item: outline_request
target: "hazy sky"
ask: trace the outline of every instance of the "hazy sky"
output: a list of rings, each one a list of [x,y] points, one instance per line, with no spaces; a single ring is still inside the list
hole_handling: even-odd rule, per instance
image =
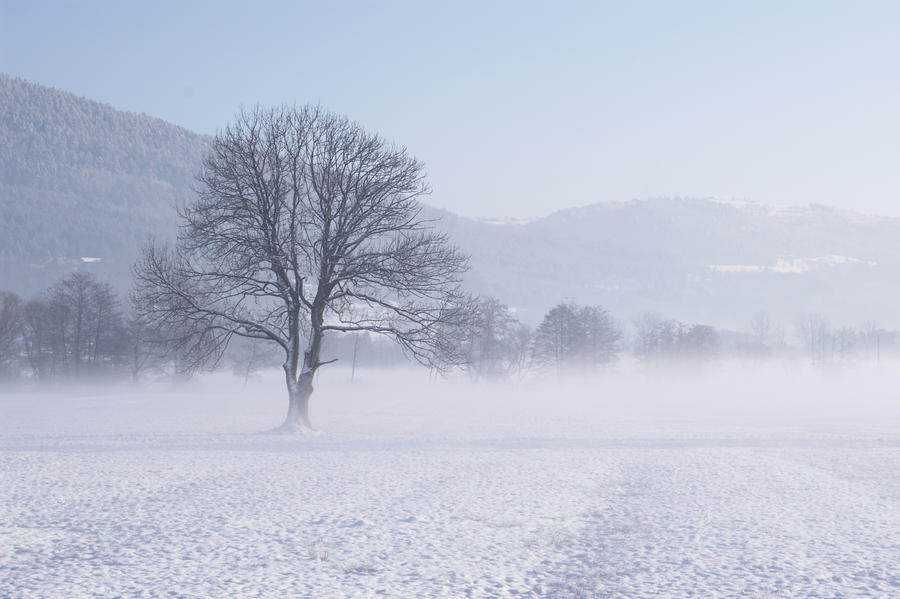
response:
[[[900,215],[900,2],[731,2],[425,2],[145,2],[115,1],[53,2],[0,0],[0,71],[209,133],[227,124],[241,104],[322,103],[403,144],[428,165],[435,205],[472,216],[532,216],[575,205],[661,196],[738,198],[777,204],[826,203],[867,212]]]

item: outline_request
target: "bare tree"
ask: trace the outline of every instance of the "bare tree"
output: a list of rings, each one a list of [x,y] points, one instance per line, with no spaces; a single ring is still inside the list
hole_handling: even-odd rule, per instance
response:
[[[148,343],[146,340],[145,326],[141,318],[134,316],[128,319],[125,323],[125,327],[127,335],[127,349],[126,358],[131,376],[132,382],[137,383],[140,379],[142,373],[151,368],[154,364],[153,358],[155,357],[154,346]]]
[[[0,292],[0,377],[14,374],[15,369],[14,365],[18,361],[21,350],[20,343],[23,330],[23,308],[21,299],[14,293]]]
[[[737,344],[736,349],[746,355],[759,358],[770,357],[777,351],[784,348],[784,330],[771,320],[767,312],[761,311],[753,315],[749,324],[749,334],[745,342]]]
[[[49,302],[52,318],[52,341],[55,349],[54,354],[59,363],[64,365],[65,370],[77,376],[90,353],[88,346],[92,327],[89,319],[93,310],[91,304],[93,277],[87,272],[74,272],[57,283],[49,292]]]
[[[678,340],[684,325],[676,320],[664,318],[656,314],[648,313],[635,321],[636,334],[634,351],[636,356],[643,361],[654,362],[669,360],[677,353]]]
[[[533,335],[531,328],[527,325],[518,321],[514,328],[510,342],[511,352],[509,366],[509,374],[520,381],[529,371],[533,365],[532,339]]]
[[[770,336],[774,328],[767,312],[761,310],[753,316],[750,322],[750,331],[753,338],[759,346],[764,347],[768,345]]]
[[[235,335],[277,344],[283,351],[289,407],[282,431],[311,429],[308,408],[316,371],[325,364],[320,358],[324,334],[365,331],[390,336],[422,364],[443,367],[443,335],[452,334],[452,323],[463,316],[458,278],[468,261],[420,215],[419,199],[428,192],[423,165],[400,148],[343,117],[312,106],[248,110],[214,140],[199,177],[201,187],[196,202],[181,210],[182,225],[175,249],[148,246],[136,270],[135,303],[149,322],[175,330],[185,325],[219,348]]]
[[[125,361],[125,355],[127,351],[127,335],[126,326],[119,305],[119,300],[108,283],[95,281],[92,287],[92,293],[89,318],[90,325],[89,336],[89,351],[86,358],[95,369],[107,362]]]
[[[465,366],[473,378],[497,379],[518,374],[525,365],[522,361],[528,350],[528,329],[513,317],[511,310],[495,298],[481,296],[471,304],[468,335],[459,340],[465,345],[462,350],[465,357]]]
[[[558,372],[567,366],[591,367],[614,361],[619,354],[622,335],[621,331],[610,315],[599,306],[579,306],[571,302],[566,302],[553,307],[544,317],[534,334],[533,341],[533,349],[535,360],[538,364],[555,368]]]
[[[28,302],[23,308],[24,326],[24,341],[26,357],[34,376],[39,379],[48,379],[54,372],[54,364],[51,340],[51,327],[49,307],[45,301],[35,299]]]
[[[831,334],[832,357],[835,361],[842,362],[848,361],[859,349],[861,336],[856,330],[851,327],[838,327],[833,330]]]
[[[890,333],[881,327],[875,321],[867,321],[863,326],[860,335],[860,340],[866,352],[873,360],[876,364],[880,363],[882,344],[884,340],[890,337]]]
[[[558,372],[562,370],[563,366],[570,363],[577,350],[579,340],[578,307],[572,302],[559,304],[548,311],[535,331],[533,339],[533,352],[535,362],[541,366],[553,368]]]
[[[828,357],[829,342],[831,341],[831,332],[827,321],[823,315],[815,313],[803,315],[798,325],[798,333],[805,346],[812,361],[820,363],[825,362]]]
[[[677,341],[680,357],[692,361],[701,361],[713,359],[719,354],[720,348],[718,334],[714,328],[708,325],[694,324],[682,327]]]
[[[586,365],[592,366],[615,361],[621,349],[621,343],[623,335],[620,327],[606,310],[598,306],[584,306],[578,310],[578,317],[580,336],[578,351],[580,360]]]
[[[702,363],[719,356],[720,347],[718,334],[712,326],[700,324],[686,324],[673,319],[665,319],[652,314],[647,314],[635,322],[636,329],[635,354],[638,358],[646,362],[675,364]]]
[[[109,284],[97,280],[92,274],[84,272],[74,272],[56,283],[47,293],[48,300],[43,311],[35,311],[34,316],[44,318],[43,326],[48,334],[48,339],[55,371],[78,376],[86,369],[96,372],[118,360],[124,351],[125,331],[118,305],[118,301]]]

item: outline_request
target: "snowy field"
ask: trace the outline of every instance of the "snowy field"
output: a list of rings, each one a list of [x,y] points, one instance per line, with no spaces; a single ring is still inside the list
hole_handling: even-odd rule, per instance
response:
[[[176,388],[163,383],[143,390],[119,388],[0,392],[0,598],[152,597],[605,597],[900,598],[900,369],[893,367],[827,374],[800,367],[771,366],[747,371],[723,367],[692,375],[613,374],[597,378],[501,386],[430,380],[426,372],[358,372],[354,383],[341,368],[324,369],[313,398],[312,415],[320,436],[295,438],[260,433],[279,424],[287,401],[277,371],[248,382],[222,373]]]

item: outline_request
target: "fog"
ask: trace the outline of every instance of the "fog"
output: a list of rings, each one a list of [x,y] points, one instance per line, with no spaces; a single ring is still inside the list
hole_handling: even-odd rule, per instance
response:
[[[750,363],[724,360],[690,368],[662,369],[623,360],[599,374],[530,376],[517,382],[476,382],[461,374],[441,378],[422,368],[325,366],[320,370],[310,412],[316,431],[300,435],[272,434],[288,408],[282,371],[264,370],[245,376],[222,371],[177,383],[165,377],[139,385],[120,383],[21,384],[0,390],[0,458],[2,462],[0,593],[8,597],[138,595],[145,589],[165,589],[187,596],[391,596],[680,597],[823,597],[858,588],[860,597],[887,597],[900,586],[895,568],[900,519],[897,449],[900,444],[900,364],[886,362],[827,369],[799,360]]]
[[[726,361],[689,367],[654,368],[629,360],[594,374],[532,375],[521,381],[479,382],[459,373],[442,376],[418,367],[356,368],[338,365],[326,367],[319,372],[311,407],[316,442],[373,439],[543,440],[566,439],[588,443],[622,438],[693,439],[717,438],[790,440],[861,435],[896,435],[900,429],[900,362],[823,367],[799,359],[756,363]],[[179,383],[166,378],[143,384],[81,382],[3,390],[3,432],[8,437],[48,436],[209,435],[252,435],[276,428],[288,407],[283,372],[274,368],[243,376],[222,371]]]

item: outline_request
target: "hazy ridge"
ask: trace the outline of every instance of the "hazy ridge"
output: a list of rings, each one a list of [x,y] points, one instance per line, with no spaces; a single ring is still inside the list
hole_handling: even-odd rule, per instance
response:
[[[0,75],[0,266],[3,288],[30,295],[71,269],[85,266],[79,261],[84,257],[102,259],[97,268],[121,288],[144,239],[151,233],[165,237],[173,237],[176,204],[190,197],[193,178],[206,147],[205,138],[159,119],[118,111],[108,106],[61,91]]]
[[[893,303],[900,290],[900,220],[863,215],[819,205],[779,209],[749,202],[674,198],[605,203],[563,210],[532,221],[477,221],[430,208],[459,245],[473,257],[467,282],[473,291],[490,294],[515,307],[523,320],[535,323],[549,307],[563,299],[603,304],[622,320],[647,311],[725,326],[741,326],[755,311],[766,310],[785,321],[805,312],[819,312],[836,321],[854,324],[873,319],[885,326],[900,326]],[[148,234],[171,239],[176,228],[175,207],[192,196],[192,187],[208,138],[151,117],[129,113],[61,91],[0,75],[0,288],[31,296],[72,269],[93,269],[123,291],[128,288],[129,269]]]

